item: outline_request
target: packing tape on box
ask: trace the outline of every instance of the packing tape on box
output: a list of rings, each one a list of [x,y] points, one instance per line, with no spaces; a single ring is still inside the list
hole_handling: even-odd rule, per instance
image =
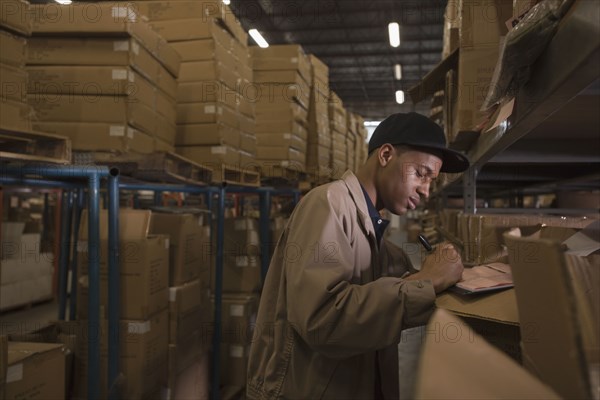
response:
[[[109,128],[109,136],[116,136],[120,137],[125,136],[127,130],[125,126],[113,125],[112,124]]]
[[[215,114],[216,112],[216,107],[213,105],[209,105],[204,107],[204,113],[207,114]]]
[[[128,77],[128,70],[126,69],[112,69],[112,79],[115,80],[126,80]]]
[[[250,263],[249,262],[249,257],[247,256],[236,256],[236,266],[239,267],[249,267]]]
[[[113,51],[129,51],[129,40],[119,40],[113,42]]]
[[[130,334],[144,334],[150,332],[151,329],[151,325],[150,321],[146,321],[142,322],[129,322],[127,325],[127,333]]]

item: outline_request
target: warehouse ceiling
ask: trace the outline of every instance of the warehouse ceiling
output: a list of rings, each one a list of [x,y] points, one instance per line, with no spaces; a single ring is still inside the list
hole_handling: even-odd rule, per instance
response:
[[[341,97],[346,108],[359,114],[368,120],[379,120],[394,112],[418,111],[427,114],[430,105],[422,101],[416,109],[408,97],[403,105],[396,103],[395,94],[397,90],[407,90],[414,85],[441,60],[445,0],[278,0],[231,0],[230,6],[246,30],[257,28],[269,44],[301,44],[306,52],[316,55],[330,67],[330,87]],[[396,49],[389,44],[388,27],[389,22],[399,22],[401,43]],[[394,74],[394,64],[402,65],[402,79],[396,80]]]

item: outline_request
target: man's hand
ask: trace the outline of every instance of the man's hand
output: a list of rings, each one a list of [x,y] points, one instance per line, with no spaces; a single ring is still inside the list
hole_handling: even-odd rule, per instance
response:
[[[461,278],[464,267],[460,255],[451,243],[445,242],[437,246],[434,252],[425,258],[420,271],[405,278],[408,280],[429,280],[432,282],[435,292],[439,293],[458,282]]]

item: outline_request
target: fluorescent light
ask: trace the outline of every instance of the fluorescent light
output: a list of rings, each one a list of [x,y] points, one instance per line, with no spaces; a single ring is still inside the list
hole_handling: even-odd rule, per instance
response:
[[[229,5],[230,4],[230,0],[222,0],[225,5]]]
[[[382,121],[365,121],[364,124],[365,127],[377,127],[380,123]]]
[[[394,22],[393,22],[388,25],[388,26],[390,45],[393,47],[399,47],[400,45],[400,28],[398,23]]]
[[[400,64],[396,64],[395,66],[394,64],[394,75],[396,80],[401,80],[402,78],[402,68]]]
[[[54,0],[58,3],[62,5],[68,5],[72,3],[72,0]]]
[[[402,90],[397,90],[395,94],[396,98],[396,102],[399,104],[403,104],[405,100],[404,90],[403,92]]]
[[[265,48],[269,47],[269,45],[262,35],[255,29],[250,29],[249,32],[250,35],[253,39],[261,48]]]

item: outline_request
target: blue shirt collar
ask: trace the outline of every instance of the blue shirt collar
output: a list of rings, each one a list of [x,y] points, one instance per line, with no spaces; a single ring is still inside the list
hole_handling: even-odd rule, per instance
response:
[[[361,188],[365,197],[366,202],[369,215],[372,220],[375,231],[378,244],[379,244],[383,236],[383,234],[388,225],[390,221],[382,218],[380,214],[374,205],[368,194],[364,188],[361,183]]]

